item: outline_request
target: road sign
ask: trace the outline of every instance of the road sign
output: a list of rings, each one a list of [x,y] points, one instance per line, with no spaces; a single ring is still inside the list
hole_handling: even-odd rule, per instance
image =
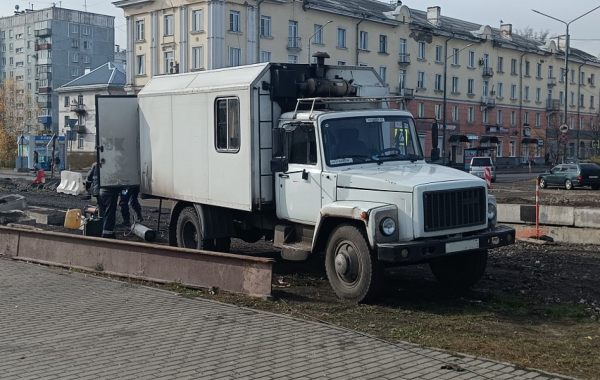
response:
[[[564,134],[566,134],[568,132],[569,128],[567,124],[562,124],[559,128],[560,132]]]
[[[531,135],[531,131],[530,127],[524,127],[523,131],[523,135],[526,137],[530,137]]]

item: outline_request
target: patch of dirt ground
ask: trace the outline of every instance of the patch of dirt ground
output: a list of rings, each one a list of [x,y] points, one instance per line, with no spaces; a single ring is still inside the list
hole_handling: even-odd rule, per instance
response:
[[[600,379],[600,246],[552,244],[540,245],[520,242],[514,245],[491,251],[487,271],[481,282],[471,291],[460,294],[452,293],[435,282],[426,265],[387,269],[385,291],[378,301],[369,305],[354,305],[339,301],[329,286],[319,257],[303,263],[275,261],[272,300],[263,300],[220,292],[185,289],[175,284],[166,287],[188,297],[204,297],[243,306],[325,322],[363,332],[390,341],[404,341],[514,363],[520,366],[540,369],[586,379]],[[17,193],[25,195],[30,205],[65,209],[85,206],[91,202],[76,197],[57,194],[51,190],[23,188],[11,181],[0,182],[0,194]],[[233,253],[279,257],[268,241],[251,245],[235,239],[231,247]],[[156,226],[157,207],[144,207],[147,225]],[[166,216],[163,216],[160,244],[165,244]],[[61,227],[43,227],[50,229],[64,231]],[[124,239],[124,227],[118,237]],[[560,194],[565,190],[548,190]],[[515,191],[522,189],[516,184]]]

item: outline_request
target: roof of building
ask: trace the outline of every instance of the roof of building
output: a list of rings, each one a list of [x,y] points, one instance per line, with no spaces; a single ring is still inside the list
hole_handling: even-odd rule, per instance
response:
[[[113,62],[108,62],[93,70],[61,86],[60,89],[77,87],[96,86],[103,85],[107,87],[123,87],[126,83],[126,74],[120,65]]]

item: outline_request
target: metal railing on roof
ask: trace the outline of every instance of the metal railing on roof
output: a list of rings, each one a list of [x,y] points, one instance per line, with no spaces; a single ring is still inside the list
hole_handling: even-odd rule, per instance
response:
[[[367,97],[362,96],[360,97],[323,97],[305,98],[297,99],[297,103],[294,112],[294,118],[296,117],[299,111],[310,111],[309,118],[312,118],[316,105],[322,105],[326,107],[332,104],[364,104],[387,103],[389,108],[391,102],[403,102],[406,98],[402,96]],[[307,109],[301,108],[302,104],[309,106]]]

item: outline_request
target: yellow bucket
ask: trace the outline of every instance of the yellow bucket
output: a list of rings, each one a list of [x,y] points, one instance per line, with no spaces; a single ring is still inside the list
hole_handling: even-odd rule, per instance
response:
[[[82,213],[80,209],[69,209],[66,214],[65,216],[64,227],[68,229],[79,229],[81,225],[82,215]]]

